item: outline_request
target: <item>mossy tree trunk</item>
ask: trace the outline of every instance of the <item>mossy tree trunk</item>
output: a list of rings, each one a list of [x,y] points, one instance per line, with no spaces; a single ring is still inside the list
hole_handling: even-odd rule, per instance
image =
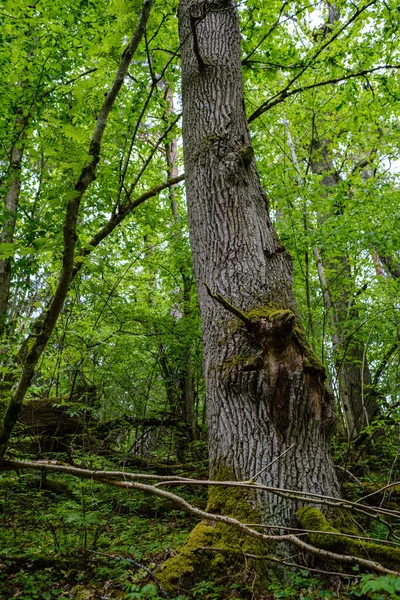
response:
[[[256,479],[265,484],[332,495],[338,495],[338,487],[330,454],[329,439],[334,419],[332,399],[324,387],[324,370],[307,345],[298,319],[293,290],[291,258],[280,242],[269,218],[267,198],[260,184],[249,134],[243,98],[239,26],[236,5],[232,0],[181,0],[179,14],[182,59],[183,129],[187,197],[191,244],[202,319],[207,395],[211,476],[217,478],[228,470],[239,480],[249,480],[265,469]],[[266,494],[258,502],[264,519],[283,525],[294,524],[296,517],[296,501]],[[205,284],[243,312],[242,319],[236,316],[208,293]],[[268,468],[269,463],[291,447],[290,451]]]

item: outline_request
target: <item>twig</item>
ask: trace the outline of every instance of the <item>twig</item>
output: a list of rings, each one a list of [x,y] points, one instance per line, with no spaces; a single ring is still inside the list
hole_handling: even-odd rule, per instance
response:
[[[382,492],[383,492],[388,489],[395,487],[400,486],[400,481],[397,481],[386,485],[379,489],[369,494],[364,496],[358,500],[356,501],[359,502],[364,501],[364,500]]]
[[[166,600],[170,600],[170,598],[165,590],[159,580],[149,568],[135,560],[131,558],[118,555],[113,555],[102,553],[92,550],[88,550],[88,553],[94,554],[114,560],[122,562],[127,562],[131,564],[140,569],[144,570],[155,583],[159,589],[160,593]]]
[[[253,537],[266,542],[289,542],[302,549],[316,555],[343,563],[358,565],[379,573],[399,576],[400,572],[389,569],[374,561],[360,557],[339,554],[312,546],[292,534],[274,535],[266,535],[251,528],[235,518],[208,512],[194,506],[176,494],[163,490],[156,486],[132,481],[118,481],[98,476],[97,472],[64,466],[63,471],[82,478],[91,479],[114,487],[136,490],[170,500],[182,507],[185,511],[202,519],[219,522],[229,525]],[[27,468],[45,468],[52,467],[54,471],[55,465],[29,463],[26,461]],[[16,468],[18,462],[20,469],[24,461],[6,461],[3,467]],[[239,487],[249,487],[255,489],[265,487],[254,484],[246,484],[240,483]],[[209,484],[226,485],[226,482],[206,482]],[[184,484],[191,483],[188,479]],[[176,483],[182,484],[182,480]],[[313,496],[318,494],[309,494]],[[202,484],[205,482],[197,482]]]
[[[199,549],[206,551],[210,551],[232,553],[237,553],[248,558],[255,560],[263,560],[280,563],[286,566],[294,567],[312,572],[333,576],[333,575],[338,576],[349,578],[358,578],[358,575],[349,574],[331,571],[326,571],[314,568],[311,568],[304,565],[283,560],[283,559],[269,555],[257,555],[250,553],[242,552],[239,550],[235,550],[231,549],[206,546],[200,546]]]
[[[252,480],[256,480],[260,475],[277,461],[287,454],[290,450],[296,446],[296,444],[293,444],[281,454],[274,459],[269,463],[255,475],[253,476]]]
[[[328,531],[323,531],[324,535],[327,535],[341,537],[374,543],[378,543],[395,547],[400,547],[399,543],[388,540],[377,540],[373,538],[364,536],[359,536],[345,533],[337,531],[338,532]],[[245,523],[250,527],[257,527],[265,529],[277,529],[294,532],[297,532],[298,535],[307,534],[321,534],[321,531],[315,530],[310,530],[292,527],[286,527],[278,525],[261,524],[253,523]]]
[[[247,327],[251,327],[253,324],[252,322],[241,310],[234,306],[228,301],[219,293],[213,293],[210,288],[206,282],[204,282],[204,286],[205,286],[210,297],[217,301],[218,303],[222,305],[225,309],[233,314],[243,321]]]
[[[250,489],[256,489],[269,492],[283,497],[301,500],[303,502],[308,502],[316,504],[322,504],[333,507],[338,508],[342,507],[356,510],[358,512],[377,518],[380,514],[399,519],[399,512],[381,508],[363,505],[341,498],[337,498],[311,492],[266,486],[261,484],[245,482],[200,480],[186,479],[183,484],[188,485],[215,486],[240,487]],[[164,481],[154,485],[156,487],[171,485],[182,485],[182,481],[175,480],[171,479],[170,481]]]
[[[159,482],[153,486],[146,487],[157,489],[161,486],[172,485],[186,485],[234,487],[265,491],[284,497],[316,504],[322,504],[336,508],[349,508],[376,518],[380,515],[399,518],[399,512],[381,508],[364,505],[344,499],[311,492],[281,488],[254,483],[234,481],[222,481],[200,480],[176,477],[172,479],[167,476],[157,476],[153,475],[129,473],[118,471],[97,471],[66,465],[60,465],[55,462],[8,460],[0,467],[0,471],[28,469],[42,469],[55,472],[63,472],[78,477],[100,481],[104,478],[120,477],[124,479],[143,479],[158,478]]]
[[[367,74],[386,69],[400,69],[400,65],[391,65],[382,65],[371,69],[367,69],[356,73],[352,73],[344,76],[321,81],[316,83],[307,85],[288,91],[289,83],[286,88],[265,102],[249,116],[248,121],[250,123],[275,106],[283,102],[290,97],[308,90],[349,80],[353,78],[363,77]]]
[[[335,465],[335,468],[342,471],[344,473],[348,475],[350,479],[351,479],[355,482],[362,488],[364,489],[364,486],[362,482],[352,473],[347,469],[339,465]]]

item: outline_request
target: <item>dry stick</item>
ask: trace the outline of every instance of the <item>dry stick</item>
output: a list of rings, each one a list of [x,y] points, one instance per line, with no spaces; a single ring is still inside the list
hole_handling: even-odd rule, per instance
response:
[[[400,486],[400,481],[398,481],[386,485],[383,487],[365,496],[356,501],[359,502],[360,502],[370,497],[380,493],[388,489],[395,487]]]
[[[343,507],[351,508],[361,513],[377,518],[380,514],[395,518],[399,518],[399,512],[381,508],[362,505],[340,498],[304,491],[273,487],[260,484],[244,482],[200,480],[186,479],[185,485],[217,486],[238,487],[261,490],[285,497],[318,504],[322,504],[338,508]],[[155,485],[158,487],[162,485],[179,485],[183,482],[172,479],[170,480],[161,482]]]
[[[287,541],[309,552],[329,559],[348,564],[360,565],[377,572],[392,575],[399,576],[400,572],[395,571],[385,568],[379,563],[370,560],[349,555],[342,555],[317,548],[301,540],[294,535],[289,534],[274,536],[262,534],[248,527],[236,519],[222,515],[218,515],[204,511],[195,507],[180,497],[171,493],[149,485],[133,482],[120,482],[104,479],[99,479],[101,482],[121,488],[137,489],[150,494],[166,498],[180,505],[184,510],[201,518],[220,522],[230,525],[254,537],[266,542],[277,541]]]
[[[79,467],[58,464],[56,461],[30,461],[6,460],[0,468],[0,471],[28,469],[42,469],[50,471],[69,474],[88,479],[99,477],[116,477],[124,479],[139,479],[159,481],[169,480],[171,476],[165,475],[165,476],[142,473],[131,473],[119,470],[113,471],[101,471],[90,470]],[[176,477],[177,481],[186,482],[189,478],[180,477]]]
[[[341,537],[374,543],[377,543],[390,546],[396,547],[400,547],[400,543],[395,542],[387,540],[377,540],[373,538],[369,537],[360,536],[338,532],[331,532],[325,531],[322,533],[327,535]],[[298,535],[303,534],[321,534],[321,531],[304,529],[292,527],[287,527],[276,525],[272,525],[252,523],[244,523],[250,527],[258,527],[268,529],[279,529],[287,531],[296,532]]]
[[[74,270],[75,248],[77,239],[76,228],[81,201],[89,186],[96,179],[96,168],[100,159],[101,145],[108,118],[123,83],[133,56],[136,51],[143,36],[150,12],[152,0],[144,0],[142,10],[136,30],[131,39],[118,67],[114,80],[101,108],[90,143],[88,152],[89,160],[82,170],[74,188],[74,194],[67,204],[63,228],[63,250],[62,265],[56,289],[48,307],[39,315],[34,324],[33,333],[25,340],[18,356],[23,365],[21,376],[14,393],[10,401],[0,429],[0,462],[2,461],[7,448],[9,438],[20,413],[23,400],[30,385],[38,362],[48,343],[66,299]]]
[[[360,576],[356,575],[331,571],[327,571],[309,567],[296,563],[291,562],[269,555],[257,555],[239,551],[239,549],[236,553],[249,558],[256,560],[261,560],[270,561],[282,564],[286,566],[294,567],[300,569],[304,569],[308,571],[333,576],[339,576],[347,578],[354,578],[356,579]],[[199,548],[204,551],[227,552],[235,552],[234,550],[230,549],[205,546],[200,546]]]
[[[142,479],[155,480],[159,482],[153,487],[158,488],[162,485],[189,485],[235,487],[264,491],[285,497],[297,499],[316,504],[322,504],[338,508],[342,507],[352,509],[363,514],[377,518],[381,514],[399,519],[399,512],[380,508],[363,505],[343,499],[310,492],[273,487],[255,483],[227,481],[195,480],[197,479],[175,477],[172,479],[168,476],[161,476],[145,474],[128,473],[123,471],[102,471],[90,470],[78,467],[57,464],[57,462],[8,460],[0,467],[0,471],[28,469],[43,469],[47,471],[62,472],[83,478],[96,480],[103,477],[121,477],[127,479]]]
[[[223,515],[210,513],[195,507],[179,496],[161,489],[155,485],[150,485],[137,482],[117,481],[98,475],[98,472],[72,467],[63,466],[62,471],[78,477],[89,479],[120,488],[134,489],[173,501],[180,506],[187,512],[203,519],[220,522],[234,527],[253,537],[266,542],[278,542],[287,541],[308,552],[347,564],[357,564],[374,571],[385,574],[399,576],[400,572],[391,570],[374,561],[350,555],[342,555],[315,547],[301,540],[293,534],[275,535],[265,535],[251,528],[234,518]],[[5,470],[9,468],[40,468],[46,470],[56,470],[62,466],[45,463],[35,463],[27,461],[5,461],[0,470]],[[267,486],[261,486],[245,484],[238,484],[239,487],[248,487],[254,489]],[[227,482],[206,482],[210,484],[219,484],[226,485]],[[191,483],[189,479],[175,483]]]
[[[277,19],[275,22],[263,36],[262,38],[250,52],[242,61],[242,65],[244,65],[248,62],[251,57],[258,49],[267,38],[273,32],[275,28],[282,24],[281,21],[281,17],[285,8],[289,4],[286,0],[282,5]],[[303,8],[295,14],[297,14],[305,9]],[[308,5],[311,6],[313,5]]]
[[[262,469],[255,475],[253,476],[252,480],[256,480],[260,475],[270,467],[277,461],[281,459],[284,456],[292,449],[297,445],[293,444],[281,454],[274,459],[270,462]]]
[[[204,282],[208,295],[222,305],[225,309],[233,314],[237,317],[248,327],[250,327],[254,325],[251,319],[246,316],[240,309],[234,306],[219,293],[213,293],[210,288],[206,282]]]
[[[145,161],[134,181],[132,183],[127,191],[126,196],[125,202],[129,201],[131,195],[133,191],[137,185],[152,159],[157,150],[160,148],[161,144],[168,135],[175,125],[180,119],[182,115],[182,111],[175,116],[175,117],[168,126],[159,138],[152,149],[148,157]]]

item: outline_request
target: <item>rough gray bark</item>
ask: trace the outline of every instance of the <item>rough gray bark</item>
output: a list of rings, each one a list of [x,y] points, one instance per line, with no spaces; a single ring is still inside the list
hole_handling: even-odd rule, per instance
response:
[[[187,197],[191,244],[203,326],[204,355],[207,396],[211,474],[215,478],[233,477],[246,481],[257,476],[258,482],[337,496],[338,488],[330,455],[329,440],[333,417],[332,399],[324,388],[324,372],[305,342],[299,325],[293,291],[291,258],[277,238],[268,214],[268,201],[260,183],[253,155],[243,100],[239,30],[237,10],[232,0],[202,1],[182,0],[179,9],[182,60],[183,130]],[[281,524],[294,523],[296,501],[267,495],[260,499],[260,506],[265,518]],[[223,295],[219,302],[206,292],[205,282],[212,291]],[[293,449],[268,469],[269,463],[293,445]]]

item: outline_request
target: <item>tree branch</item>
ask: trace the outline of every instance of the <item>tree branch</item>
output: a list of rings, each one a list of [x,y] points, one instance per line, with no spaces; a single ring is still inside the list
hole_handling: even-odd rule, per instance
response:
[[[75,250],[77,238],[76,227],[81,201],[89,186],[95,179],[97,165],[100,159],[101,144],[108,117],[123,83],[131,61],[144,33],[150,12],[152,0],[144,0],[142,12],[136,29],[118,67],[114,80],[102,106],[89,147],[89,161],[83,168],[74,188],[74,195],[68,202],[64,219],[63,234],[64,243],[62,265],[56,289],[48,307],[39,315],[34,324],[33,333],[24,343],[19,355],[23,362],[22,372],[15,391],[10,400],[7,410],[0,428],[0,464],[3,459],[11,433],[18,418],[22,405],[23,400],[30,385],[37,364],[49,340],[58,319],[68,292],[74,268]]]
[[[15,461],[5,461],[0,470],[30,468],[64,472],[79,477],[89,479],[120,488],[133,489],[169,500],[181,506],[185,511],[205,520],[220,522],[233,527],[253,537],[266,542],[289,542],[306,551],[319,556],[342,563],[359,565],[375,572],[399,576],[399,572],[388,569],[375,561],[351,555],[343,555],[315,547],[292,534],[272,535],[266,535],[251,528],[235,518],[208,512],[194,506],[176,494],[163,490],[155,486],[133,481],[118,481],[107,478],[112,475],[104,476],[105,472],[98,472],[72,467],[41,462]],[[213,484],[226,485],[228,482],[207,482]],[[262,486],[246,484],[254,489]],[[127,479],[128,474],[124,472],[124,478]],[[185,484],[190,481],[186,479]],[[129,474],[133,477],[136,474]],[[238,482],[229,482],[233,484]]]
[[[251,320],[239,309],[234,306],[225,299],[221,294],[217,293],[212,293],[211,290],[206,282],[203,282],[206,288],[209,296],[215,300],[220,304],[227,310],[239,318],[247,327],[251,327],[253,324]]]
[[[356,73],[352,73],[342,77],[333,78],[312,84],[303,86],[290,91],[288,91],[289,84],[280,92],[264,103],[249,116],[248,121],[250,123],[275,106],[283,102],[290,97],[308,90],[328,85],[342,82],[354,78],[361,77],[374,72],[385,69],[400,69],[400,65],[382,65],[374,68],[361,71]]]
[[[184,174],[174,178],[168,179],[162,183],[157,185],[140,195],[139,197],[132,201],[122,205],[118,213],[111,216],[109,220],[91,239],[86,247],[81,250],[77,257],[72,275],[71,280],[75,277],[82,267],[84,259],[91,254],[94,249],[109,235],[110,235],[119,224],[136,208],[142,204],[148,199],[155,196],[163,190],[172,186],[178,184],[184,180],[185,176]]]

